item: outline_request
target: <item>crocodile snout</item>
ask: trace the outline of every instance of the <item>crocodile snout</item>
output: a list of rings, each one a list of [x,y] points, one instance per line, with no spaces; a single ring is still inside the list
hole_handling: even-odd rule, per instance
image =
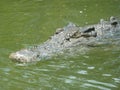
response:
[[[34,61],[34,59],[36,55],[36,54],[31,51],[30,51],[26,49],[24,50],[23,50],[13,53],[10,54],[9,58],[16,62],[23,62],[21,63],[27,62]]]

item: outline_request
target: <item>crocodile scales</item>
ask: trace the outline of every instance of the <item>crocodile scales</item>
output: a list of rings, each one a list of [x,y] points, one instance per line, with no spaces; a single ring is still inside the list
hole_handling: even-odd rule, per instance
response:
[[[75,24],[71,23],[70,23],[66,26],[65,27],[56,29],[56,31],[52,37],[43,43],[39,45],[35,46],[31,47],[33,48],[23,49],[14,53],[11,53],[9,57],[11,59],[18,62],[28,62],[39,61],[43,59],[44,58],[51,57],[55,54],[57,53],[58,54],[62,51],[63,51],[69,48],[75,48],[72,46],[81,46],[81,45],[89,47],[90,46],[98,44],[102,41],[105,42],[107,42],[107,39],[118,39],[119,41],[120,29],[120,21],[114,17],[112,16],[109,21],[106,21],[102,19],[100,21],[98,24],[91,25],[83,27],[76,26]]]

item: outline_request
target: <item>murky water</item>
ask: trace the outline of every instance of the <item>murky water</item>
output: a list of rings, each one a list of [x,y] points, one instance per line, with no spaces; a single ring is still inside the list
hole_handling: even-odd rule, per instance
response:
[[[1,0],[0,3],[0,90],[119,90],[120,88],[120,50],[119,46],[110,45],[106,46],[96,47],[90,51],[83,55],[79,55],[79,54],[74,57],[70,57],[60,56],[57,58],[55,58],[28,65],[19,65],[11,61],[8,57],[10,53],[23,48],[42,43],[49,38],[49,36],[53,34],[56,28],[65,26],[67,23],[72,22],[76,24],[81,26],[89,24],[97,23],[100,18],[104,18],[108,19],[108,17],[113,16],[120,16],[120,0],[11,0],[13,1],[7,0]]]

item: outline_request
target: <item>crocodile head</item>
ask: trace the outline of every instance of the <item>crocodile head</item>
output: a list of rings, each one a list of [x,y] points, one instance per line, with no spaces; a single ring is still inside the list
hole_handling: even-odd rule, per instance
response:
[[[40,60],[45,57],[51,57],[55,54],[70,48],[73,48],[73,46],[81,45],[86,46],[86,45],[89,46],[93,45],[99,42],[98,39],[105,41],[104,40],[104,39],[113,37],[113,35],[116,39],[116,36],[120,36],[120,24],[119,23],[115,18],[111,17],[110,20],[111,21],[107,21],[101,20],[101,22],[97,24],[83,27],[79,27],[74,24],[70,23],[66,26],[62,28],[58,28],[53,36],[45,42],[44,43],[32,48],[28,49],[24,49],[11,54],[10,54],[9,58],[10,58],[15,61],[20,62],[30,62],[37,61],[38,59]],[[108,42],[107,39],[106,42]],[[119,35],[117,35],[118,33]]]

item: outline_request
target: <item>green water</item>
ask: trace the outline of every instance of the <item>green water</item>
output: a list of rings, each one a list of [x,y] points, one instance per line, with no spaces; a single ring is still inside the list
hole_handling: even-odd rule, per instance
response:
[[[42,43],[50,37],[54,32],[56,28],[65,26],[70,22],[74,23],[81,26],[88,24],[93,24],[98,22],[102,18],[107,19],[111,16],[115,16],[120,17],[120,0],[1,0],[0,3],[0,90],[119,90],[120,88],[120,50],[119,46],[111,46],[113,45],[97,47],[83,55],[78,55],[74,57],[68,58],[60,57],[56,59],[46,60],[48,61],[42,61],[35,64],[22,66],[18,65],[10,60],[8,57],[10,53],[33,45]]]

